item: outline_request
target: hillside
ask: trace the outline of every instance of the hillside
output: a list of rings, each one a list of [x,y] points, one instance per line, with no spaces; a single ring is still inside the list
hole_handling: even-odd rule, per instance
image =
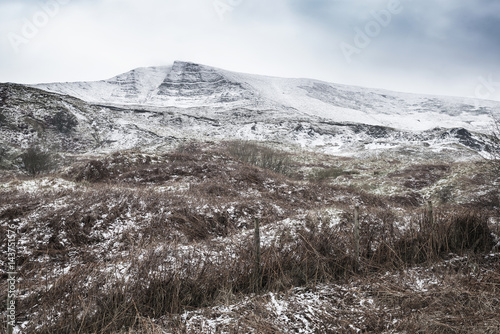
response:
[[[172,66],[142,68],[99,82],[58,83],[30,86],[8,83],[0,84],[0,244],[5,251],[0,258],[0,299],[5,306],[15,300],[15,333],[189,334],[244,333],[267,334],[288,333],[500,333],[500,206],[498,165],[486,159],[496,139],[490,135],[491,118],[499,109],[500,103],[458,98],[413,95],[327,83],[308,79],[286,79],[235,73],[198,64],[175,62]],[[48,168],[28,169],[26,156],[32,151],[44,153],[50,161]],[[7,323],[7,312],[0,313],[0,322]]]
[[[205,107],[215,111],[235,109],[264,110],[270,109],[285,113],[289,112],[321,117],[338,122],[351,122],[392,127],[407,130],[428,130],[438,126],[445,128],[453,128],[462,127],[473,131],[486,129],[489,123],[489,115],[500,107],[500,102],[460,98],[432,96],[424,96],[328,83],[310,79],[290,79],[252,75],[232,72],[203,65],[177,61],[172,66],[143,68],[139,68],[107,80],[92,82],[41,84],[35,87],[50,91],[73,96],[92,103],[138,105],[152,107]]]
[[[422,96],[331,84],[308,79],[286,79],[235,73],[198,64],[176,62],[171,66],[136,69],[108,80],[92,82],[43,84],[32,87],[13,84],[0,84],[1,108],[0,136],[3,154],[12,166],[16,156],[30,145],[40,145],[59,152],[95,153],[126,149],[156,150],[188,140],[213,140],[238,139],[274,142],[290,148],[301,147],[332,154],[351,155],[372,155],[387,151],[469,158],[487,152],[492,119],[500,104],[496,102],[446,97]]]
[[[395,160],[387,156],[376,159],[342,158],[303,151],[288,153],[244,142],[223,142],[217,145],[193,143],[165,153],[121,152],[99,157],[83,157],[60,173],[33,178],[2,176],[0,226],[3,246],[12,232],[17,238],[18,289],[17,319],[21,333],[274,333],[412,333],[423,331],[430,333],[496,333],[499,327],[500,295],[498,192],[490,180],[488,165],[483,162],[446,162],[430,159]],[[255,253],[253,231],[255,218],[261,223],[261,273],[259,293],[255,293]],[[355,204],[360,206],[360,263],[355,260],[353,238],[353,214]],[[428,219],[427,198],[433,200],[435,226]],[[1,299],[6,298],[6,280],[1,280]]]

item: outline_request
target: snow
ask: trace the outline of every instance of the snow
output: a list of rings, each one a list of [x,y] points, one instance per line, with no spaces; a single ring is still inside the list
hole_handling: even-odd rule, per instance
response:
[[[337,122],[351,122],[392,127],[404,130],[421,131],[432,129],[438,126],[446,128],[462,127],[474,131],[488,131],[491,123],[490,112],[500,106],[500,102],[463,98],[409,94],[329,83],[311,79],[293,79],[272,77],[232,72],[207,66],[176,61],[172,66],[139,68],[104,81],[88,82],[40,84],[35,87],[53,92],[67,94],[93,103],[108,104],[136,105],[161,108],[170,107],[186,108],[195,107],[220,108],[227,111],[237,108],[246,108],[250,110],[278,110],[284,113],[294,112],[298,114],[319,117]]]
[[[23,180],[11,181],[5,184],[0,187],[0,191],[5,190],[12,189],[12,188],[28,193],[35,193],[41,191],[49,191],[54,192],[68,189],[75,190],[77,186],[72,182],[60,178],[44,177],[31,180]]]
[[[137,104],[146,103],[149,95],[153,93],[153,89],[160,85],[172,67],[166,66],[164,67],[156,67],[138,68],[110,79],[101,81],[89,82],[57,83],[35,85],[36,87],[42,89],[53,92],[65,94],[80,98],[85,101],[99,103],[108,102],[111,98],[115,104],[121,102],[126,103],[132,101]]]
[[[356,155],[367,156],[381,152],[403,150],[431,152],[440,155],[457,155],[457,149],[465,153],[466,158],[484,151],[489,139],[474,130],[489,132],[490,113],[500,106],[500,102],[479,101],[485,105],[479,109],[472,106],[477,101],[454,98],[414,95],[327,83],[309,79],[286,79],[236,73],[201,65],[177,62],[171,66],[140,68],[107,80],[92,82],[42,84],[35,87],[72,96],[55,95],[23,86],[9,87],[15,97],[8,106],[9,123],[20,124],[24,122],[23,113],[31,113],[38,119],[50,118],[54,109],[62,108],[75,115],[79,126],[68,136],[52,131],[48,132],[47,144],[72,152],[107,153],[118,150],[137,149],[153,151],[162,146],[172,146],[182,140],[216,141],[234,139],[274,142],[290,149],[305,148],[329,154],[348,156]],[[36,131],[23,132],[4,126],[0,131],[0,139],[17,150],[27,147],[35,138]],[[445,129],[463,127],[472,131],[458,133]]]
[[[335,121],[351,121],[415,129],[426,129],[439,123],[443,126],[461,126],[465,124],[479,130],[488,117],[484,113],[460,111],[464,104],[471,102],[452,98],[425,97],[323,83],[314,80],[270,78],[236,73],[205,67],[190,76],[189,81],[194,95],[157,95],[162,85],[181,80],[183,63],[171,67],[141,68],[102,82],[46,85],[47,89],[63,90],[92,102],[129,104],[129,109],[94,107],[87,114],[71,105],[70,108],[81,122],[91,122],[102,140],[113,142],[107,150],[159,144],[171,137],[184,138],[189,135],[198,138],[223,139],[236,138],[293,143],[298,146],[339,153],[356,150],[373,154],[410,145],[421,145],[422,134],[389,133],[386,137],[371,136],[345,124],[326,126],[323,117]],[[251,296],[206,310],[196,310],[181,314],[188,328],[202,329],[205,333],[222,332],[220,325],[232,323],[246,313],[245,309],[260,303],[272,318],[273,325],[285,332],[307,333],[316,331],[317,318],[327,314],[336,316],[343,311],[350,313],[345,325],[359,333],[362,317],[379,307],[374,296],[360,288],[361,283],[342,285],[330,284]],[[185,267],[196,268],[208,261],[220,263],[238,256],[238,247],[253,238],[253,229],[243,227],[251,225],[252,217],[262,214],[262,206],[256,215],[244,213],[238,220],[239,228],[226,236],[215,237],[208,242],[187,242],[183,244],[152,244],[150,249],[132,249],[134,262],[148,261],[148,251],[164,255],[159,266],[150,268],[151,275],[167,270],[178,271],[179,275],[187,275]],[[128,282],[134,279],[131,263],[123,259],[131,250],[123,250],[128,232],[141,240],[140,222],[152,220],[152,214],[132,214],[130,210],[109,222],[105,213],[96,218],[92,235],[97,241],[93,250],[100,259],[99,268],[111,281]],[[261,242],[263,247],[270,247],[284,236],[296,241],[301,231],[308,229],[307,216],[312,215],[319,231],[339,224],[346,209],[325,208],[321,210],[299,211],[285,219],[280,218],[261,227]],[[0,191],[14,189],[31,194],[65,190],[79,191],[83,186],[60,178],[44,177],[33,180],[15,180],[1,185]],[[410,268],[399,274],[387,273],[382,279],[401,281],[408,290],[424,294],[443,282],[426,268]],[[37,218],[46,207],[73,209],[62,198],[40,208],[26,219],[36,225],[34,232],[22,236],[19,241],[21,253],[40,244],[46,244],[50,236],[45,222]],[[183,193],[190,188],[191,179],[173,176],[173,182],[151,186],[148,191]],[[428,151],[442,152],[457,144],[456,138],[439,139],[439,130],[427,137]],[[300,190],[279,181],[269,179],[262,184],[267,190],[289,192]],[[386,184],[376,191],[387,195],[400,193],[400,188]],[[410,216],[404,216],[394,223],[400,231],[410,228]],[[201,214],[211,211],[209,204],[196,202],[194,211]],[[220,208],[232,215],[236,212],[237,202]],[[287,211],[274,203],[267,207],[280,215]],[[59,235],[61,245],[68,245],[68,235],[63,231]],[[262,196],[257,189],[249,189],[244,195],[257,197]],[[60,275],[70,273],[73,264],[58,269]],[[210,91],[212,83],[224,86],[222,91]],[[353,179],[340,177],[336,182],[348,184]],[[220,97],[227,93],[229,102],[220,102]],[[435,187],[447,186],[444,181],[436,183]],[[174,85],[170,85],[167,92],[175,93]],[[110,212],[116,203],[106,203]],[[435,192],[430,186],[423,194]],[[39,257],[40,264],[50,259]],[[489,222],[498,226],[498,218]],[[500,239],[495,235],[496,242],[500,248]],[[139,113],[133,109],[141,105]],[[166,108],[173,105],[179,108]]]
[[[233,304],[221,306],[216,306],[208,310],[189,311],[182,314],[181,319],[186,324],[187,330],[202,329],[204,333],[215,333],[225,324],[235,323],[244,319],[249,310],[261,307],[267,311],[262,320],[270,323],[281,332],[308,333],[318,332],[318,324],[322,318],[334,317],[340,319],[346,311],[351,315],[344,320],[344,325],[357,332],[362,331],[358,327],[362,321],[365,314],[379,309],[373,299],[360,292],[358,287],[354,284],[348,285],[331,285],[319,285],[315,288],[294,288],[283,293],[270,292],[260,296],[254,295],[247,297]],[[336,329],[341,331],[341,328],[328,328],[332,331]]]

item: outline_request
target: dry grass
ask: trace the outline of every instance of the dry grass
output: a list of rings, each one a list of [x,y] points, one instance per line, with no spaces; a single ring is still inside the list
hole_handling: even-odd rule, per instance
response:
[[[435,183],[449,172],[450,166],[442,164],[440,165],[433,165],[425,164],[423,165],[417,165],[408,167],[403,170],[389,174],[388,176],[392,178],[400,178],[404,179],[403,185],[407,188],[415,190],[421,189]]]
[[[431,222],[423,206],[423,197],[417,192],[385,196],[372,194],[355,187],[341,186],[326,182],[297,181],[270,169],[260,168],[233,158],[223,149],[207,149],[190,143],[160,157],[136,152],[119,153],[78,163],[64,172],[64,177],[75,182],[74,188],[33,192],[12,189],[3,191],[0,206],[0,231],[5,246],[5,223],[18,224],[22,244],[18,256],[20,297],[18,307],[19,318],[27,318],[28,333],[204,333],[202,329],[193,329],[181,316],[187,312],[203,311],[210,315],[216,305],[235,303],[251,296],[258,301],[240,315],[232,314],[234,321],[219,328],[231,333],[283,333],[291,329],[276,321],[265,306],[269,293],[287,295],[299,287],[311,288],[356,282],[381,308],[353,312],[357,299],[347,293],[336,297],[337,309],[326,309],[312,321],[318,332],[351,332],[349,325],[358,321],[363,332],[493,332],[499,321],[493,315],[500,310],[498,289],[500,281],[499,265],[485,260],[494,243],[487,223],[492,211],[470,201],[468,209],[451,204],[436,208]],[[389,272],[398,277],[417,265],[427,268],[439,268],[441,288],[419,292],[406,288],[403,281],[392,281],[383,274]],[[256,217],[261,219],[263,232],[276,231],[263,242],[259,283],[262,295],[254,296],[254,248],[251,228]],[[353,255],[353,206],[361,204],[361,257],[358,264]],[[442,178],[447,169],[440,165],[415,167],[393,177],[402,182],[405,177],[416,180],[429,171]],[[458,266],[444,265],[451,255],[475,260]],[[341,213],[336,224],[330,224],[332,218],[315,213],[328,209]],[[289,312],[305,312],[303,307],[290,296]],[[298,222],[298,226],[274,227],[287,219]],[[0,299],[6,299],[3,280]],[[471,266],[478,269],[469,276]],[[391,323],[389,317],[400,320]]]
[[[274,171],[274,172],[286,175],[290,173],[292,162],[289,154],[264,145],[246,141],[231,141],[226,143],[228,153],[234,158],[240,161],[262,168]]]

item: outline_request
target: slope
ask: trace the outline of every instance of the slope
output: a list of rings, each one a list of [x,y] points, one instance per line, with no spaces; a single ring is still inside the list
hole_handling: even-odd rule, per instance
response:
[[[177,61],[171,66],[143,68],[139,68],[107,80],[94,82],[58,83],[36,85],[37,88],[73,96],[91,103],[137,105],[144,107],[177,107],[181,108],[204,107],[208,110],[225,111],[237,108],[245,108],[249,110],[264,110],[268,109],[288,113],[292,111],[313,116],[317,116],[338,122],[350,122],[393,127],[397,129],[419,131],[428,130],[438,126],[446,128],[465,128],[471,131],[486,131],[491,121],[490,114],[500,111],[500,102],[463,98],[418,95],[335,84],[309,79],[289,79],[238,73],[192,63]]]

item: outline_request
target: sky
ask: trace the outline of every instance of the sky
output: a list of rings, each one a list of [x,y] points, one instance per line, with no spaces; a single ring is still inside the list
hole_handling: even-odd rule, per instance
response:
[[[311,78],[336,83],[417,93],[474,97],[500,101],[500,1],[494,0],[195,0],[0,0],[0,82],[33,83],[104,80],[138,67],[168,65],[177,60],[194,62],[234,71],[272,76]]]

